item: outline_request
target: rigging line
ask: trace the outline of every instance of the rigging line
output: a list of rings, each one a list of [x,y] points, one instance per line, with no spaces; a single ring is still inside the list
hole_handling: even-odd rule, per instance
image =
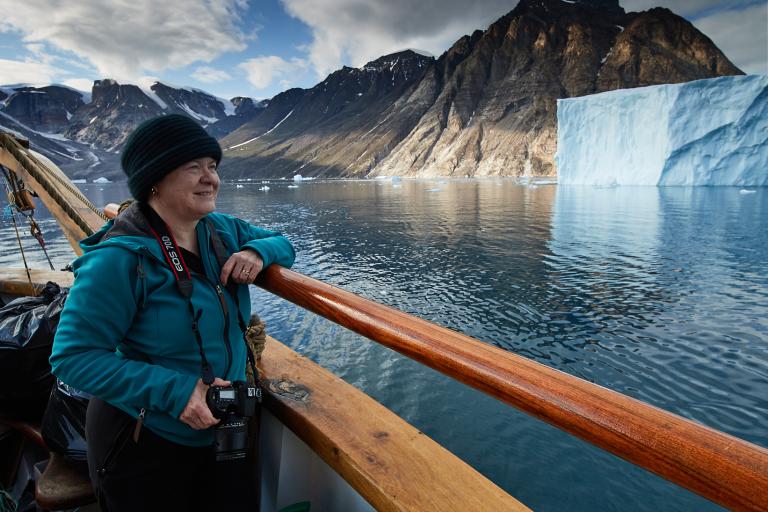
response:
[[[21,205],[18,201],[23,201],[21,193],[27,191],[25,188],[19,188],[24,186],[23,182],[16,177],[14,173],[3,166],[3,174],[6,180],[6,184],[9,191],[9,204],[13,215],[13,208],[28,220],[30,227],[30,233],[37,241],[43,251],[51,270],[55,270],[47,251],[41,229],[34,218],[34,204],[29,204]],[[16,225],[14,216],[14,227]],[[13,201],[11,201],[10,197],[13,197]],[[30,210],[27,214],[25,210]]]
[[[12,220],[15,230],[17,239],[25,268],[26,272],[30,284],[34,289],[34,286],[32,282],[30,270],[26,259],[23,247],[19,233],[18,228],[15,217],[17,215],[12,210],[11,215]]]
[[[9,194],[8,199],[11,216],[23,262],[30,285],[34,287],[32,282],[30,270],[27,262],[17,224],[14,210],[15,202],[10,198],[14,197]],[[16,190],[15,183],[10,175],[10,171],[5,168],[4,166],[0,165],[0,168],[6,181],[6,186],[8,187],[12,187],[12,190],[9,188],[11,192]]]
[[[51,270],[55,270],[54,266],[51,260],[46,247],[44,238],[41,229],[38,224],[33,217],[35,211],[33,211],[28,214],[20,211],[20,213],[28,219],[30,226],[30,233],[37,241],[45,255],[48,262]]]

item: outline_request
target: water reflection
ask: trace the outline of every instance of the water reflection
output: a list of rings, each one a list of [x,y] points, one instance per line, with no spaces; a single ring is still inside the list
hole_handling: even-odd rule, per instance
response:
[[[507,180],[405,181],[399,182],[309,182],[290,189],[287,182],[270,182],[270,191],[260,191],[261,183],[223,184],[218,208],[287,234],[298,248],[296,270],[659,406],[768,447],[768,270],[768,190],[745,195],[736,189],[610,188],[523,186]],[[717,507],[637,468],[265,292],[254,288],[251,302],[267,321],[270,333],[379,400],[536,510],[713,510]],[[98,204],[126,197],[124,184],[88,185],[85,193]],[[58,261],[67,261],[68,245],[42,213],[43,227]],[[0,264],[18,263],[10,244],[15,239],[6,220],[0,226]]]

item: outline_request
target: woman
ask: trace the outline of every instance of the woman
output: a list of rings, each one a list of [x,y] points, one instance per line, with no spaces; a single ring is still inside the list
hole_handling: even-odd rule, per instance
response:
[[[50,360],[54,374],[68,384],[94,395],[87,414],[88,467],[102,510],[236,510],[235,504],[249,502],[254,490],[241,466],[213,461],[214,427],[218,422],[204,401],[208,385],[225,386],[236,380],[245,380],[246,356],[242,319],[251,317],[248,287],[263,268],[273,263],[289,267],[294,261],[293,247],[281,234],[255,227],[235,218],[214,212],[220,181],[216,170],[222,154],[219,144],[194,121],[178,114],[147,120],[131,134],[122,152],[121,163],[136,202],[92,236],[80,242],[85,254],[74,262],[75,279],[59,323]]]

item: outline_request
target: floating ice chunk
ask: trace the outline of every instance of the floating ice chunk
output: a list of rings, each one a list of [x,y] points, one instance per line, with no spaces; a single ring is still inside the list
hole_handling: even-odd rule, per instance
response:
[[[244,185],[240,184],[238,184],[237,183],[236,188],[244,188]]]
[[[286,188],[295,189],[299,188],[299,186],[295,185],[288,185],[288,187]]]
[[[756,193],[756,190],[742,189],[738,191],[741,194],[751,194]]]
[[[111,183],[111,180],[108,179],[104,177],[100,177],[93,180],[93,183],[102,184],[107,183]]]
[[[265,185],[265,186],[260,187],[259,190],[263,191],[267,191],[270,190],[270,187]]]
[[[80,184],[87,183],[87,180],[85,179],[72,179],[71,182],[75,184]]]

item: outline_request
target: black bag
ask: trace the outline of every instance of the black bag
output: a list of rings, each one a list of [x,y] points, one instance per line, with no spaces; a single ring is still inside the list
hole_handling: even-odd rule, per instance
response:
[[[51,392],[49,401],[42,420],[41,433],[50,451],[62,454],[66,460],[76,468],[87,474],[87,445],[85,437],[86,412],[91,395],[71,387],[57,378],[56,383]]]
[[[17,420],[38,421],[42,418],[54,381],[48,360],[50,356],[54,335],[67,294],[69,289],[63,290],[53,282],[49,282],[40,296],[15,299],[0,309],[0,417]]]

